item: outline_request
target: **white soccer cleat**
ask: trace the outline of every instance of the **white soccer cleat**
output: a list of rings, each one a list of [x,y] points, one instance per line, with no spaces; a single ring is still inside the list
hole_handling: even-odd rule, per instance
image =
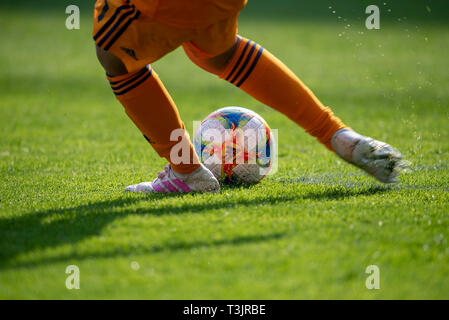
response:
[[[334,134],[331,143],[336,153],[342,158],[360,168],[371,175],[378,180],[385,183],[396,183],[398,175],[408,167],[408,163],[402,160],[402,155],[396,150],[385,142],[378,141],[368,137],[362,136],[352,130],[346,129],[341,129]]]
[[[126,187],[125,191],[140,193],[179,193],[202,192],[208,192],[212,193],[220,191],[220,186],[218,181],[208,169],[202,165],[192,173],[188,174],[179,174],[174,171],[169,164],[165,166],[164,171],[158,173],[158,177],[151,182],[144,182]]]

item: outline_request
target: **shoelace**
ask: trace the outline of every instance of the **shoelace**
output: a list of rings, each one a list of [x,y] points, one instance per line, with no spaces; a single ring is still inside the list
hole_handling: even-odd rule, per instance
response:
[[[158,175],[157,179],[163,180],[161,179],[163,179],[168,175],[171,168],[170,169],[170,164],[168,164],[164,167],[164,171],[159,172]]]

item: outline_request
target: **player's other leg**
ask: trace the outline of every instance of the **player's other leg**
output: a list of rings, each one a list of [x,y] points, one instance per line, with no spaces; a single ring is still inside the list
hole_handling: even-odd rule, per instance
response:
[[[136,72],[128,73],[126,67],[117,57],[97,46],[97,56],[105,70],[112,89],[114,93],[125,109],[126,113],[140,130],[146,139],[161,157],[165,158],[170,162],[161,173],[151,182],[145,182],[129,186],[125,190],[134,192],[153,193],[217,192],[220,190],[219,183],[209,170],[200,164],[180,117],[176,106],[156,74],[149,66]],[[184,156],[171,153],[174,147],[184,152]],[[179,132],[173,141],[172,134],[177,131]],[[182,138],[178,143],[178,137]]]
[[[238,87],[266,105],[278,110],[303,128],[310,134],[315,137],[330,150],[334,151],[342,158],[367,172],[380,181],[387,183],[395,182],[398,174],[404,166],[400,153],[387,144],[361,135],[344,125],[342,121],[334,115],[331,109],[323,105],[312,92],[293,72],[267,50],[255,42],[241,37],[236,37],[235,43],[229,46],[228,50],[221,54],[213,57],[205,57],[203,52],[196,46],[189,44],[184,46],[187,54],[193,62],[202,68],[215,74]]]

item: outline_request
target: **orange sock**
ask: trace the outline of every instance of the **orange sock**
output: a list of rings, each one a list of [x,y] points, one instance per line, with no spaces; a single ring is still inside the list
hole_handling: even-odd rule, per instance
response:
[[[340,119],[336,117],[330,109],[322,105],[309,88],[304,85],[299,78],[280,61],[265,49],[256,43],[242,37],[237,50],[225,69],[219,76],[240,88],[261,102],[281,112],[303,128],[310,134],[315,137],[328,148],[332,151],[331,140],[334,133],[345,126]]]
[[[148,141],[160,156],[166,158],[176,172],[183,173],[190,173],[199,167],[199,161],[184,125],[180,118],[178,111],[174,102],[158,77],[151,67],[147,66],[140,71],[116,77],[107,76],[114,93],[125,109],[126,113],[140,130]],[[179,133],[174,136],[171,140],[172,133]],[[175,156],[171,156],[171,152],[176,152]]]

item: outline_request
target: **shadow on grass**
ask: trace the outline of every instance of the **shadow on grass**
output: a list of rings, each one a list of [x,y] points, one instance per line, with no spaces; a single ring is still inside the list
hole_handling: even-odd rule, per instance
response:
[[[156,254],[162,252],[174,252],[199,248],[210,248],[224,246],[228,245],[233,246],[237,246],[254,243],[263,242],[279,239],[287,235],[284,233],[270,233],[272,234],[239,236],[227,239],[213,239],[205,241],[198,241],[166,243],[162,245],[138,246],[133,246],[130,250],[125,250],[122,248],[114,247],[110,249],[106,248],[101,251],[79,253],[75,252],[51,257],[45,257],[36,261],[26,261],[17,263],[1,265],[3,269],[29,268],[56,263],[75,261],[78,262],[92,258],[99,259],[105,259],[117,257],[124,257],[145,254]]]
[[[48,263],[88,259],[93,257],[100,258],[109,258],[117,256],[127,256],[133,254],[156,253],[164,251],[175,251],[203,247],[210,247],[226,245],[239,245],[276,239],[286,235],[278,233],[271,233],[259,235],[246,235],[220,240],[179,242],[140,247],[133,247],[127,250],[120,248],[106,249],[96,252],[74,254],[45,258],[35,261],[15,263],[14,259],[17,255],[37,250],[41,250],[67,244],[73,245],[87,238],[99,235],[106,226],[115,220],[131,215],[146,215],[159,216],[172,214],[199,213],[215,209],[239,206],[251,207],[263,204],[270,205],[301,199],[316,201],[336,200],[350,197],[371,195],[388,191],[387,187],[373,186],[356,189],[346,189],[333,186],[321,188],[304,194],[286,193],[274,195],[263,195],[252,199],[244,198],[221,197],[217,195],[214,199],[201,199],[196,203],[184,201],[183,197],[193,197],[189,195],[155,195],[128,197],[121,197],[113,200],[101,201],[63,209],[52,209],[29,213],[16,217],[0,219],[0,267],[5,268],[30,267]],[[156,204],[167,197],[180,199],[179,201],[161,206]],[[145,207],[129,207],[141,202],[145,202]],[[223,191],[233,189],[225,187]]]

